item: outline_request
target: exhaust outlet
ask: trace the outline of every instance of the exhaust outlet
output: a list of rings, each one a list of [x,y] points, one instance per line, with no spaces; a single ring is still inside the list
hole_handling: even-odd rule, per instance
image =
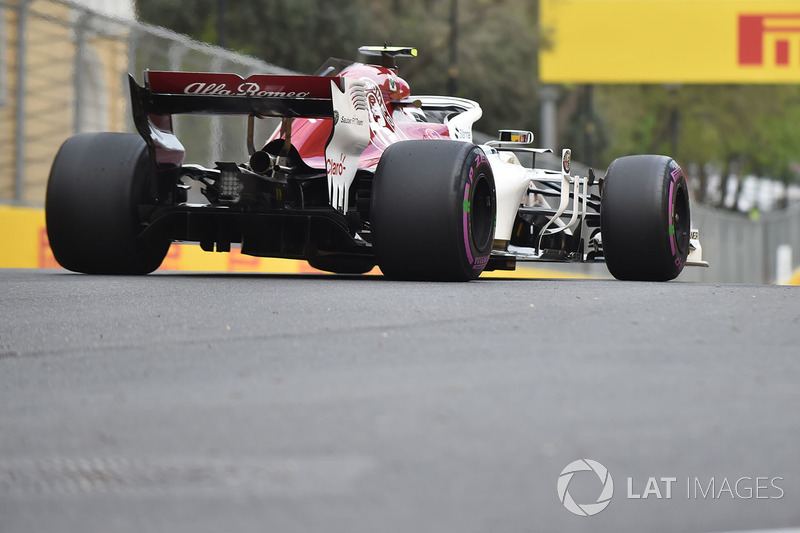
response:
[[[265,174],[271,170],[274,166],[274,158],[268,153],[262,150],[254,152],[250,158],[249,164],[252,171],[261,174]]]

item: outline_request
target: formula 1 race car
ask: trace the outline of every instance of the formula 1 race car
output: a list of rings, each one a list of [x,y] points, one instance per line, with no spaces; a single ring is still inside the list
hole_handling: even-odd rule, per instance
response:
[[[46,196],[47,233],[56,260],[70,271],[99,274],[145,274],[159,268],[172,241],[196,242],[206,251],[228,252],[238,242],[243,254],[306,260],[317,269],[340,273],[365,273],[377,265],[391,279],[471,280],[486,270],[513,270],[519,261],[604,261],[615,278],[634,280],[671,280],[688,264],[702,264],[696,231],[691,228],[688,184],[680,167],[669,156],[637,155],[615,159],[604,177],[570,175],[571,151],[563,149],[559,171],[536,168],[536,157],[549,150],[530,148],[534,136],[528,131],[502,130],[497,141],[474,145],[472,127],[483,113],[477,103],[459,97],[412,96],[408,83],[398,76],[395,57],[416,57],[416,49],[384,46],[358,49],[364,55],[381,57],[381,66],[330,60],[316,76],[253,75],[245,79],[235,74],[145,71],[143,87],[130,77],[133,117],[138,134],[84,133],[65,140],[53,163]],[[184,163],[185,149],[174,134],[172,115],[183,113],[240,115],[247,118],[249,162],[217,162],[214,169]],[[280,117],[281,125],[262,147],[254,145],[254,122],[264,117]],[[186,192],[195,183],[208,202],[190,204]]]

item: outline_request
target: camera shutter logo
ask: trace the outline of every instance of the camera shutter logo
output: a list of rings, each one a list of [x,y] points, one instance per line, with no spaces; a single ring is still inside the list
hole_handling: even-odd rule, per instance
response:
[[[613,495],[613,480],[611,475],[603,465],[596,461],[588,459],[581,459],[573,462],[566,466],[559,476],[557,487],[559,499],[566,509],[575,514],[581,516],[592,516],[597,514],[604,510],[610,502]],[[570,494],[568,488],[574,474],[582,471],[593,471],[598,477],[602,484],[602,490],[596,502],[592,503],[580,504],[576,503]]]

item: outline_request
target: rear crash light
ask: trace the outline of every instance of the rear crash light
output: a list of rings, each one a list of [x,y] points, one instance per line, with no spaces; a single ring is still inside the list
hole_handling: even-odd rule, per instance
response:
[[[240,198],[243,186],[240,180],[240,173],[235,164],[218,163],[220,170],[220,175],[217,186],[220,201],[237,202]]]

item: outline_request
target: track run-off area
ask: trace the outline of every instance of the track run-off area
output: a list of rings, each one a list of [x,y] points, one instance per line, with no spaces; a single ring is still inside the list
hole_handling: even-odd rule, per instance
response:
[[[0,531],[192,531],[453,531],[662,531],[713,532],[800,527],[800,416],[800,287],[689,283],[633,283],[604,279],[483,279],[468,283],[391,282],[380,276],[160,272],[146,277],[104,277],[73,274],[61,270],[3,269],[0,280]],[[591,469],[570,475],[564,468],[582,458],[602,464],[613,480],[613,496],[596,516],[577,516],[567,509],[570,500],[591,511],[605,485]]]

